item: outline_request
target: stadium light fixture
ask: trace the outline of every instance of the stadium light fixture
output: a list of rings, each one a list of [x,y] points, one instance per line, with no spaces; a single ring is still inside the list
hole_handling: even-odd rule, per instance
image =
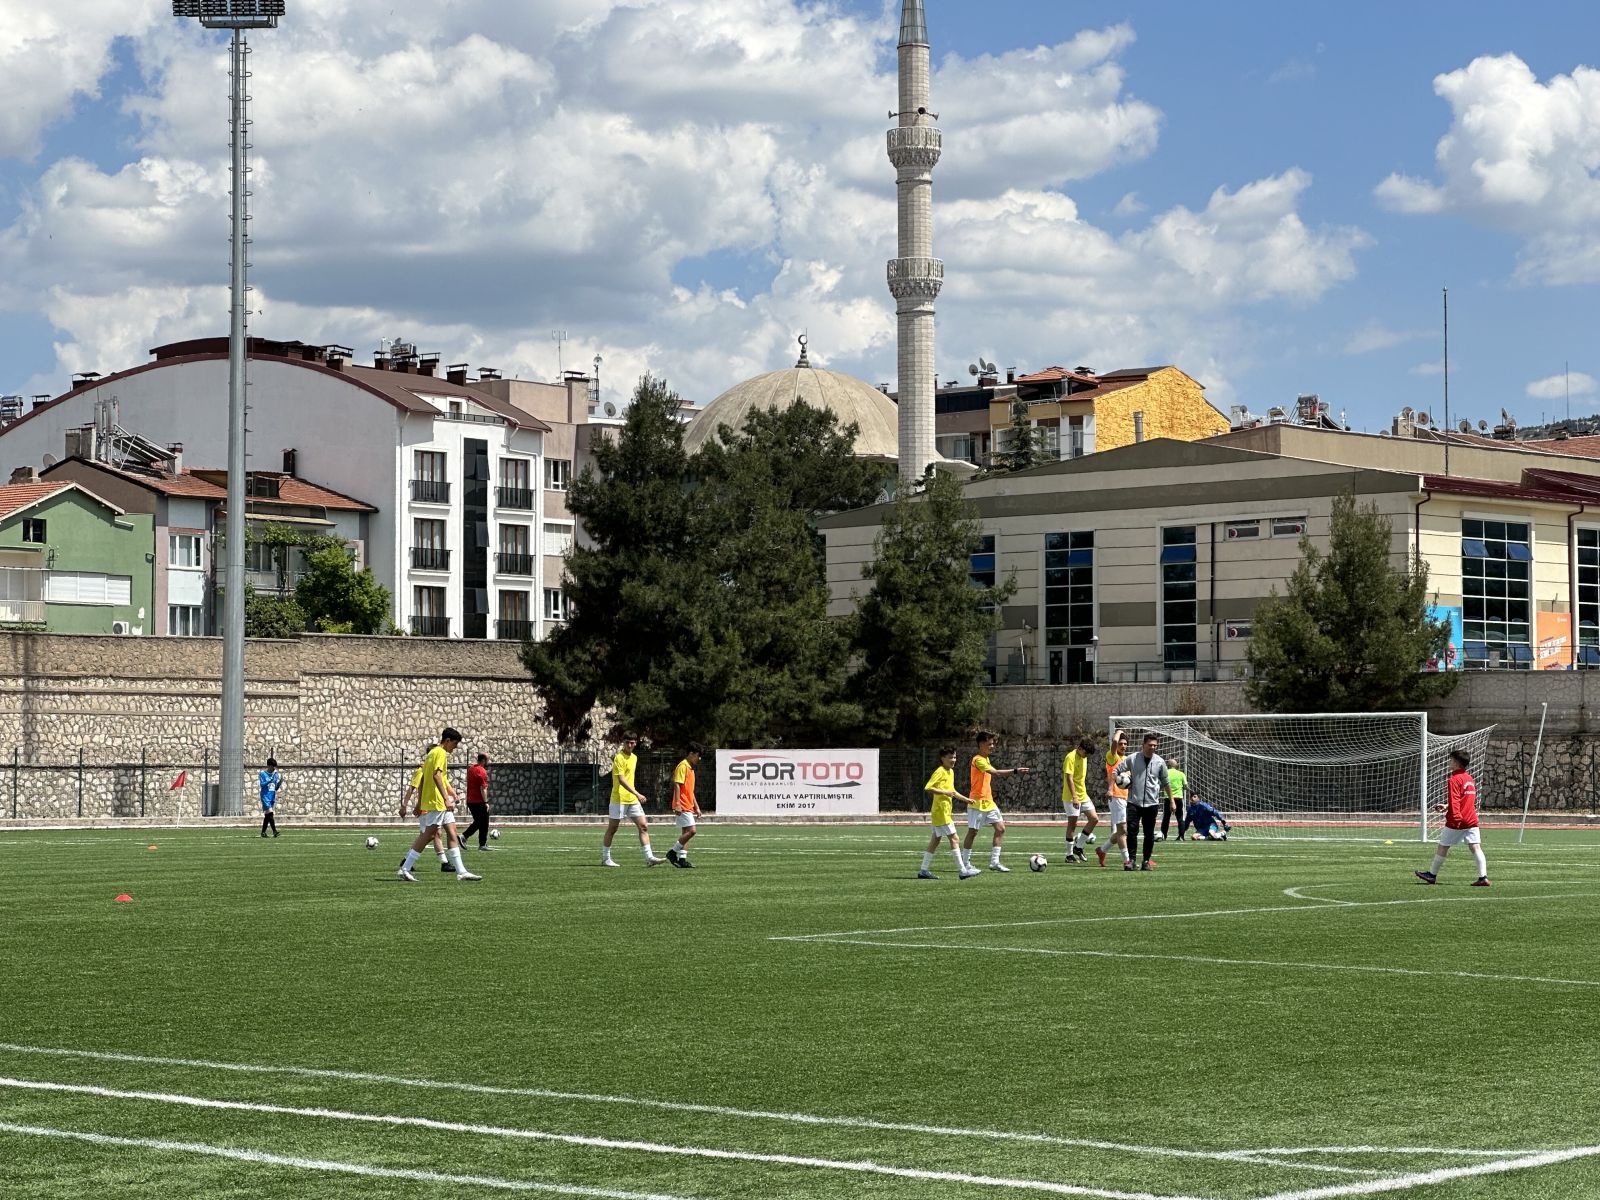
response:
[[[286,10],[284,0],[173,0],[173,12],[176,17],[198,19],[203,28],[231,31],[230,147],[231,151],[231,316],[229,350],[228,436],[224,590],[221,629],[223,640],[222,720],[219,782],[220,814],[234,816],[243,813],[244,767],[244,594],[247,344],[249,150],[247,30],[275,28]]]

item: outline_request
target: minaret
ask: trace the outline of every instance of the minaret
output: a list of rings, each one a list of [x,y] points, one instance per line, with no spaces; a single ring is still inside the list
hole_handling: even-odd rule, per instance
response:
[[[897,305],[898,339],[897,343],[899,462],[899,478],[907,483],[921,479],[928,465],[936,459],[934,431],[935,370],[934,339],[934,302],[943,284],[944,263],[932,257],[931,187],[932,170],[941,157],[942,133],[933,123],[937,115],[929,112],[930,53],[923,0],[904,0],[898,45],[899,75],[898,126],[887,133],[888,156],[897,170],[898,214],[898,256],[888,263],[888,285]]]

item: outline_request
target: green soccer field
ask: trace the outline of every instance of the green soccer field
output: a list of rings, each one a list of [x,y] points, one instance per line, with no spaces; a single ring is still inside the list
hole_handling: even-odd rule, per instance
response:
[[[618,835],[620,870],[598,867],[598,830],[508,828],[492,855],[468,854],[485,882],[458,884],[425,857],[416,886],[394,880],[402,830],[286,830],[276,842],[245,831],[0,832],[4,1026],[0,1051],[0,1195],[79,1197],[461,1197],[505,1193],[658,1198],[988,1198],[1017,1195],[1283,1200],[1401,1193],[1411,1200],[1600,1196],[1595,1016],[1600,1006],[1600,834],[1488,832],[1492,889],[1470,889],[1470,857],[1455,850],[1438,888],[1411,879],[1429,852],[1414,843],[1237,840],[1163,845],[1154,874],[1063,865],[1057,828],[1013,826],[1006,847],[1011,873],[958,882],[944,852],[937,883],[914,880],[924,828],[724,828],[710,822],[695,845],[696,870],[645,869],[627,832]],[[1051,854],[1043,875],[1025,869],[1031,851]]]

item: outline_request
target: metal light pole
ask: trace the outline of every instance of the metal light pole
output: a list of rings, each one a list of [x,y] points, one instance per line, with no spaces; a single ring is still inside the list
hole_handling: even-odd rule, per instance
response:
[[[222,724],[219,787],[221,814],[241,815],[243,802],[244,700],[244,592],[246,429],[248,190],[248,81],[246,29],[274,29],[285,12],[285,0],[173,0],[173,15],[198,19],[203,27],[231,31],[231,318],[229,348],[229,387],[223,638]]]

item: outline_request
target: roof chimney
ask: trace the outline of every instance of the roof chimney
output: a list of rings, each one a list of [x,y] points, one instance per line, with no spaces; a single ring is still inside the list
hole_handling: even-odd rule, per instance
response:
[[[469,364],[462,363],[448,365],[447,370],[447,382],[460,386],[466,386],[470,368]]]
[[[1016,381],[1017,367],[1013,366],[1006,367],[1006,382],[1013,385]]]
[[[373,365],[374,369],[386,371],[391,369],[389,356],[384,352],[375,352],[373,359]]]
[[[418,374],[428,377],[435,377],[442,357],[436,353],[421,356],[418,363]]]
[[[37,469],[29,465],[15,468],[12,473],[8,482],[13,485],[39,482]]]
[[[327,366],[335,370],[343,371],[353,356],[353,351],[347,347],[331,344],[325,348]]]
[[[175,475],[182,475],[184,468],[184,445],[180,442],[167,445],[167,452],[170,463],[170,470]]]

